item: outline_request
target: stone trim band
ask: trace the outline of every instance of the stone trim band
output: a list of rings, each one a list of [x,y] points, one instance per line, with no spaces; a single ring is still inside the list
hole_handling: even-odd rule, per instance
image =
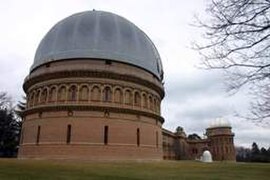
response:
[[[140,115],[156,119],[160,122],[162,123],[164,122],[164,118],[158,115],[151,113],[143,111],[131,109],[123,108],[112,107],[102,106],[83,105],[82,105],[59,105],[55,106],[42,106],[30,108],[23,112],[23,116],[24,116],[35,113],[53,111],[75,111],[73,110],[82,111],[88,110],[92,111],[109,112],[122,113],[129,114]]]
[[[72,77],[72,78],[77,77],[88,77],[103,78],[126,81],[138,84],[148,87],[156,91],[160,94],[162,100],[163,96],[164,98],[165,93],[163,88],[153,83],[143,79],[129,75],[125,74],[125,75],[115,73],[107,71],[89,71],[79,70],[81,71],[75,70],[77,71],[64,71],[49,73],[38,75],[34,77],[27,77],[25,80],[23,87],[24,91],[27,92],[27,89],[31,86],[39,82],[40,82],[53,79],[63,78]]]

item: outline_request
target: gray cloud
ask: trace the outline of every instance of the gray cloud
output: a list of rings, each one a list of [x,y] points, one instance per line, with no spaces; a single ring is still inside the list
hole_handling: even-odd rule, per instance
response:
[[[196,100],[199,96],[205,97],[211,95],[217,95],[224,94],[224,89],[221,75],[217,73],[214,73],[207,71],[198,70],[198,72],[190,74],[180,73],[177,76],[179,77],[173,77],[177,75],[169,75],[168,81],[166,81],[165,87],[167,95],[167,97],[170,101],[187,100],[192,99]]]

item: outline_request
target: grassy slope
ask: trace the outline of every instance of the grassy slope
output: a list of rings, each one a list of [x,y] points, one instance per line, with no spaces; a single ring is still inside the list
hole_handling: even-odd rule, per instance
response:
[[[27,160],[5,159],[0,159],[0,180],[17,179],[21,180],[54,179],[70,179],[74,180],[79,179],[123,179],[127,180],[138,179],[160,179],[164,180],[175,179],[197,179],[204,180],[202,179],[212,180],[216,179],[221,180],[226,179],[230,180],[235,179],[246,179],[244,180],[253,179],[251,180],[258,179],[262,180],[266,179],[270,179],[270,164],[230,163],[224,163],[217,162],[210,164],[188,161],[172,161],[150,162],[87,162],[65,161]]]

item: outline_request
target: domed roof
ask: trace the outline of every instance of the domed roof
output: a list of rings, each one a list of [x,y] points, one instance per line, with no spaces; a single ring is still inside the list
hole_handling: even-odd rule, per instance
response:
[[[231,124],[229,123],[230,122],[222,118],[216,118],[215,120],[210,123],[209,128],[224,127],[231,127]]]
[[[212,162],[212,156],[210,152],[211,151],[205,150],[202,155],[202,162]]]
[[[94,11],[87,11],[75,14],[68,17],[59,22],[47,33],[38,46],[35,56],[33,65],[31,67],[31,71],[37,67],[48,62],[66,59],[86,58],[103,59],[108,59],[130,64],[140,67],[152,73],[162,80],[163,73],[161,61],[159,54],[153,43],[144,32],[131,22],[122,17],[112,13],[101,11]]]

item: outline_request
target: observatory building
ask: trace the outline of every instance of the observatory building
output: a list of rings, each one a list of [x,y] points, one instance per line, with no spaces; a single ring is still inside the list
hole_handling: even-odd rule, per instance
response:
[[[92,10],[75,14],[62,20],[52,27],[42,40],[37,48],[33,64],[30,69],[30,73],[25,79],[23,88],[27,96],[27,106],[24,114],[19,152],[19,158],[79,159],[101,160],[116,159],[152,159],[159,160],[164,158],[169,159],[190,159],[196,157],[190,154],[198,144],[211,144],[210,149],[215,161],[215,151],[219,148],[220,132],[218,128],[210,128],[206,131],[210,139],[197,141],[189,141],[181,127],[174,133],[162,128],[164,120],[160,113],[160,105],[164,95],[162,63],[158,52],[153,43],[147,35],[135,25],[126,19],[113,13]],[[222,132],[227,137],[234,137],[230,132],[230,128],[226,127]],[[212,140],[215,145],[211,146]]]
[[[204,152],[210,152],[214,161],[235,161],[234,135],[234,134],[231,130],[231,126],[229,122],[222,119],[223,118],[218,118],[212,122],[206,130],[205,136],[206,137],[202,138],[196,134],[192,134],[187,137],[182,127],[178,127],[174,133],[167,130],[163,129],[163,147],[164,159],[174,159],[179,160],[184,159],[191,160],[200,159],[201,156],[203,156]]]
[[[101,159],[162,159],[162,137],[161,128],[164,120],[160,115],[160,103],[164,96],[164,90],[162,84],[163,72],[160,57],[154,45],[147,35],[136,26],[124,18],[111,13],[100,11],[87,11],[70,16],[56,24],[45,36],[40,43],[36,52],[34,61],[29,75],[25,80],[23,87],[27,95],[27,107],[23,124],[22,142],[19,153],[19,157],[64,158]]]

